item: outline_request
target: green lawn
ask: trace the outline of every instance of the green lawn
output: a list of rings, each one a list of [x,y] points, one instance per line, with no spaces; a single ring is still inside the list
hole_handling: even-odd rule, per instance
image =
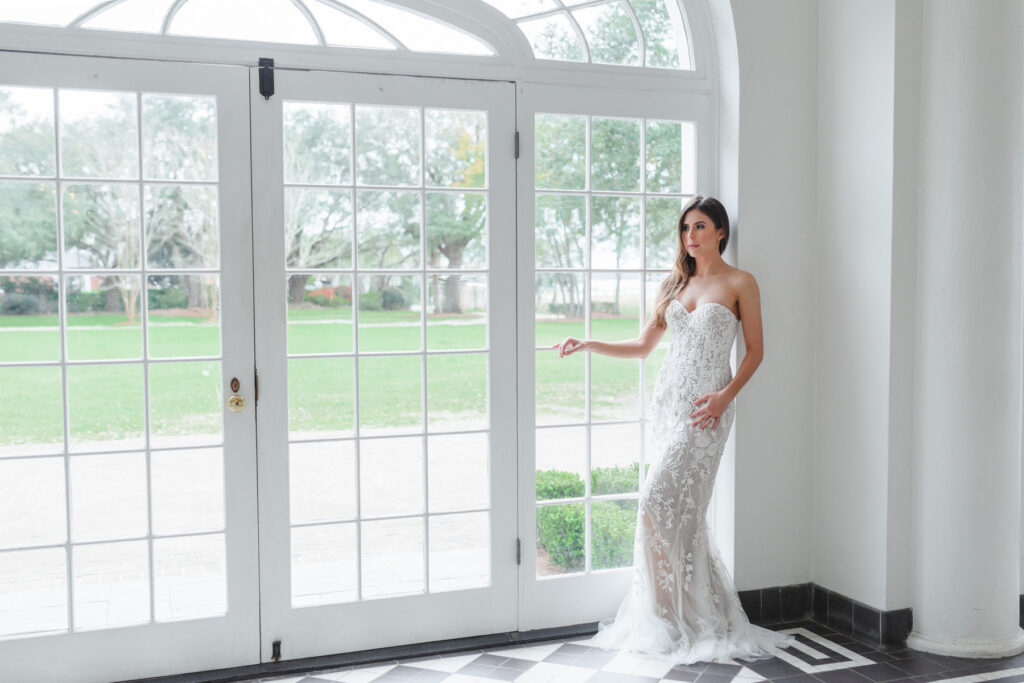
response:
[[[142,365],[75,366],[69,369],[69,407],[72,442],[141,438],[145,426]],[[182,435],[219,433],[222,401],[219,361],[189,361],[150,365],[150,423],[154,440]],[[289,361],[289,423],[292,430],[306,432],[353,430],[355,360],[351,358],[294,358]],[[58,368],[0,368],[5,400],[0,423],[0,445],[59,442],[62,438],[60,373]],[[422,356],[359,358],[360,420],[364,428],[417,427],[421,424]],[[432,423],[443,427],[470,428],[486,426],[486,353],[428,356],[426,372],[428,416]],[[555,349],[536,352],[538,423],[584,418],[584,353],[560,359]],[[67,342],[68,358],[79,360],[140,358],[143,342],[141,326],[116,315],[70,315]],[[640,362],[591,354],[593,419],[628,419],[638,417]],[[353,348],[351,309],[300,309],[288,313],[288,348],[290,354],[348,352]],[[220,326],[197,318],[152,316],[148,337],[151,357],[190,357],[220,354]],[[0,361],[57,360],[60,356],[56,316],[0,316]],[[418,312],[360,311],[359,350],[364,351],[419,350],[422,346]],[[465,325],[427,325],[427,349],[482,349],[486,341],[484,323]],[[636,318],[594,318],[592,337],[607,340],[627,339],[637,334]],[[583,337],[582,323],[541,321],[536,324],[538,346],[547,347],[570,334]],[[658,350],[645,361],[649,392],[664,353]],[[430,321],[466,316],[429,316]],[[414,326],[373,325],[407,322]]]

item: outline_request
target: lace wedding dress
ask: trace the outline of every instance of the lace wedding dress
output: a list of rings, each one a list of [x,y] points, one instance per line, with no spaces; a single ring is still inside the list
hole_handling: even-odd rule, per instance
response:
[[[640,492],[635,542],[633,582],[614,619],[601,621],[598,633],[587,644],[606,649],[623,650],[668,657],[678,664],[739,658],[750,660],[768,659],[795,641],[795,637],[751,624],[742,608],[736,590],[707,526],[706,513],[726,440],[734,417],[736,403],[730,402],[716,428],[691,426],[690,414],[700,408],[692,402],[702,395],[723,388],[732,378],[729,355],[739,323],[729,308],[716,302],[703,304],[690,312],[676,299],[666,309],[666,319],[672,335],[667,356],[658,375],[652,397],[652,431],[655,457]]]

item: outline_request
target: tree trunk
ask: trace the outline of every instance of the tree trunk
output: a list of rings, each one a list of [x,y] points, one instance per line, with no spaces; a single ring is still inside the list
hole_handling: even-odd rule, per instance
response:
[[[289,303],[296,304],[303,303],[306,289],[306,284],[308,277],[307,275],[290,275],[288,281],[288,299]]]
[[[461,288],[461,276],[458,274],[449,274],[445,281],[445,312],[454,313],[462,313],[460,298]]]

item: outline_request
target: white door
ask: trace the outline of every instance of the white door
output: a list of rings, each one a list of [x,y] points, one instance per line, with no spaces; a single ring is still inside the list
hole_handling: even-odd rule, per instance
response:
[[[257,351],[260,390],[258,416],[262,631],[262,657],[268,661],[277,642],[285,659],[516,629],[515,232],[514,87],[504,83],[276,70],[274,96],[259,96],[257,70],[252,71],[252,115]]]
[[[0,679],[97,681],[160,675],[189,669],[212,669],[254,662],[259,651],[253,334],[247,69],[32,55],[3,54],[0,65],[0,388]],[[232,394],[247,402],[238,413],[226,407]]]
[[[625,91],[620,98],[595,97],[587,90],[526,84],[520,93],[518,126],[524,143],[519,178],[518,294],[519,298],[519,442],[520,522],[524,551],[520,588],[520,630],[593,622],[613,616],[630,582],[639,487],[652,457],[645,437],[648,400],[669,340],[667,331],[661,345],[644,360],[579,353],[561,359],[551,346],[568,336],[614,341],[635,338],[653,309],[658,286],[673,265],[677,239],[675,225],[683,202],[700,188],[713,188],[713,142],[707,134],[712,100]]]

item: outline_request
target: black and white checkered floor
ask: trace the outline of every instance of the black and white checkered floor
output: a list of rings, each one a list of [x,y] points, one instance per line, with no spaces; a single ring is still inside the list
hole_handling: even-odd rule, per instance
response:
[[[782,657],[754,662],[710,663],[676,666],[664,660],[627,653],[611,653],[583,645],[587,637],[460,652],[449,655],[379,662],[370,665],[320,671],[307,674],[253,679],[247,683],[306,683],[392,681],[434,682],[509,681],[528,683],[656,683],[660,681],[687,681],[695,683],[754,683],[765,680],[781,683],[928,683],[939,681],[951,683],[1024,683],[1024,654],[998,659],[975,659],[943,656],[907,649],[879,651],[812,621],[770,626],[775,630],[797,634],[797,646],[787,649]]]

